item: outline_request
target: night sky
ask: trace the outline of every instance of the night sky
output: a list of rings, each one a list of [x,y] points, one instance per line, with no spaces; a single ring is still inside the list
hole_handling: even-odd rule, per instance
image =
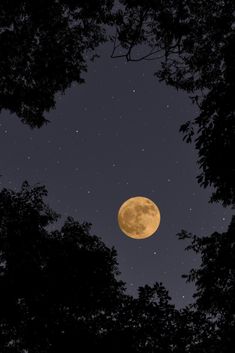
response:
[[[192,253],[185,252],[184,247],[188,244],[177,239],[176,235],[182,228],[198,235],[208,235],[216,231],[221,232],[226,231],[233,212],[217,204],[207,203],[212,190],[200,188],[196,180],[199,171],[196,161],[196,153],[193,146],[183,142],[178,129],[183,122],[196,116],[197,112],[187,95],[157,81],[153,74],[159,62],[149,62],[127,63],[123,60],[110,58],[111,48],[109,44],[100,48],[101,58],[89,64],[88,71],[84,76],[86,83],[79,86],[75,84],[62,95],[58,94],[56,108],[45,116],[52,122],[38,130],[32,130],[27,126],[22,124],[16,116],[4,111],[0,116],[0,131],[1,137],[0,160],[1,186],[18,190],[25,179],[31,184],[40,183],[46,185],[49,193],[48,202],[52,208],[63,216],[58,225],[69,215],[82,222],[87,221],[92,223],[91,233],[100,236],[107,246],[115,246],[118,253],[118,260],[122,278],[126,283],[127,292],[136,296],[138,286],[160,281],[165,285],[178,308],[192,301],[193,287],[185,282],[180,276],[199,263],[199,259]],[[125,200],[134,196],[144,196],[153,200],[161,210],[161,224],[156,234],[146,240],[136,240],[128,238],[120,231],[117,221],[117,213],[120,206]]]

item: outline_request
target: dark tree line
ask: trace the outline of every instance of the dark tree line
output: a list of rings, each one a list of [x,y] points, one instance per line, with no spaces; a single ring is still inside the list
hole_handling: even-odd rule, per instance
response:
[[[56,222],[58,216],[45,202],[46,188],[38,185],[31,188],[26,181],[19,192],[3,189],[0,193],[0,351],[5,353],[47,353],[76,352],[87,353],[98,349],[104,352],[157,353],[227,353],[234,344],[235,330],[235,273],[234,216],[228,230],[222,234],[217,233],[201,238],[182,230],[178,237],[190,241],[188,248],[201,255],[201,265],[186,275],[186,279],[196,284],[195,304],[178,311],[172,304],[168,292],[161,283],[139,288],[138,299],[125,294],[125,284],[120,281],[115,249],[110,249],[96,236],[90,235],[90,223],[80,223],[71,218],[67,219],[60,230],[50,231],[50,226]],[[122,0],[118,3],[111,0],[43,0],[39,1],[19,0],[1,0],[0,8],[0,109],[8,109],[32,128],[39,127],[46,123],[45,113],[55,106],[55,93],[64,92],[73,82],[84,83],[82,75],[86,70],[88,60],[96,58],[98,45],[112,39],[114,45],[111,57],[123,57],[130,61],[141,60],[160,60],[162,68],[155,74],[159,79],[176,88],[187,91],[199,109],[199,115],[194,120],[190,119],[180,128],[187,142],[194,142],[199,156],[198,162],[201,170],[198,180],[202,187],[213,186],[214,190],[210,201],[220,201],[225,206],[234,205],[235,195],[235,167],[234,163],[235,137],[234,114],[235,50],[235,3],[231,0],[146,0]],[[135,48],[142,44],[148,50],[138,57]]]
[[[226,353],[234,343],[235,331],[235,286],[234,217],[227,232],[222,234],[216,233],[201,239],[182,230],[178,238],[190,240],[188,248],[200,254],[202,261],[200,267],[191,271],[186,278],[196,284],[195,304],[179,310],[172,304],[168,292],[160,282],[150,286],[140,287],[138,298],[125,294],[125,284],[120,281],[115,249],[108,249],[100,238],[90,234],[90,223],[80,223],[71,218],[67,219],[60,230],[49,231],[48,226],[56,222],[58,215],[44,202],[47,192],[45,187],[38,185],[31,187],[26,181],[19,192],[6,189],[1,190],[0,197],[0,351],[5,353],[41,353],[78,352],[85,353],[97,351],[117,353],[124,351],[135,353]]]
[[[48,121],[43,114],[55,106],[55,93],[64,91],[74,82],[80,84],[84,82],[82,75],[87,69],[87,61],[97,56],[97,46],[111,39],[114,45],[111,57],[123,57],[130,61],[141,60],[161,60],[161,69],[156,72],[157,78],[178,89],[187,91],[195,104],[199,106],[199,115],[194,119],[188,116],[188,121],[180,127],[187,142],[193,141],[198,152],[198,162],[201,172],[197,180],[202,187],[213,186],[214,190],[210,201],[222,202],[224,206],[235,205],[235,166],[233,152],[235,148],[234,99],[235,83],[235,4],[233,0],[148,0],[144,1],[134,0],[121,0],[117,2],[110,0],[83,1],[79,0],[43,0],[39,1],[21,0],[2,0],[0,4],[0,109],[7,109],[16,114],[25,123],[32,127],[40,127]],[[139,45],[149,48],[141,57],[135,56],[135,48]],[[110,35],[115,29],[116,35]]]

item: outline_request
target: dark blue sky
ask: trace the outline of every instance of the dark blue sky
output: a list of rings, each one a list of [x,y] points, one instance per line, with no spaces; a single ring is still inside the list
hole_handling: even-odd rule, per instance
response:
[[[33,130],[22,124],[16,116],[3,112],[0,116],[1,147],[0,152],[1,168],[1,186],[19,190],[21,183],[26,179],[33,184],[38,182],[46,185],[49,193],[48,204],[64,217],[69,215],[80,221],[87,221],[93,224],[91,233],[100,236],[108,246],[114,245],[118,252],[118,258],[121,277],[126,282],[127,292],[136,295],[138,286],[160,281],[168,288],[174,303],[179,307],[191,302],[193,288],[180,277],[200,261],[193,254],[184,252],[185,243],[177,239],[176,235],[182,228],[198,235],[207,235],[215,231],[222,232],[226,230],[233,212],[217,204],[209,204],[210,189],[203,190],[197,185],[196,176],[199,172],[196,162],[196,153],[192,145],[184,143],[181,135],[178,131],[181,124],[197,114],[196,109],[185,94],[158,82],[153,75],[157,62],[126,63],[122,60],[109,59],[111,48],[107,46],[100,48],[101,58],[90,64],[88,72],[84,77],[87,82],[80,86],[75,85],[62,96],[58,94],[56,108],[46,116],[52,122],[39,130]],[[141,195],[150,198],[159,206],[161,213],[161,222],[158,232],[153,236],[145,240],[135,240],[127,237],[119,230],[117,222],[117,213],[120,206],[127,198]]]

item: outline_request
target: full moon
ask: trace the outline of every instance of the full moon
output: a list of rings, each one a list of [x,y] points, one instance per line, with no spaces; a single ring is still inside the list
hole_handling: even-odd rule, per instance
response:
[[[118,212],[118,222],[119,226],[123,233],[132,238],[137,239],[144,239],[149,237],[154,234],[157,230],[159,226],[160,222],[160,213],[159,209],[155,203],[151,200],[145,197],[139,196],[130,198],[123,203],[120,208]]]

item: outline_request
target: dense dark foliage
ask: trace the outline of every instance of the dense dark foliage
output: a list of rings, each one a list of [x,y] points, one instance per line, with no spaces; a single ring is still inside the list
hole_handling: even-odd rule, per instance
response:
[[[86,71],[88,58],[92,58],[92,50],[105,40],[104,24],[109,22],[110,9],[113,4],[113,0],[76,1],[72,0],[42,0],[38,1],[24,0],[1,0],[0,5],[0,46],[1,50],[0,57],[0,108],[8,109],[19,116],[23,122],[33,127],[40,127],[47,121],[44,116],[44,112],[54,107],[55,103],[55,94],[64,90],[70,86],[73,81],[79,83],[83,83],[82,73]]]
[[[180,129],[184,134],[184,138],[188,142],[194,140],[195,146],[198,151],[198,162],[202,171],[198,178],[200,185],[204,187],[211,185],[215,188],[210,201],[222,201],[224,206],[235,205],[235,165],[234,161],[235,139],[235,103],[234,99],[235,79],[235,2],[231,0],[188,0],[143,1],[135,0],[122,0],[123,9],[119,11],[117,31],[112,57],[124,57],[129,61],[152,60],[160,59],[162,68],[156,72],[156,76],[161,80],[174,87],[187,91],[191,96],[193,102],[197,104],[199,109],[199,114],[194,120],[190,118]],[[142,43],[149,48],[144,54],[137,56],[135,48]]]
[[[108,325],[110,314],[116,309],[123,292],[123,283],[115,278],[118,275],[115,250],[107,248],[99,238],[89,234],[90,223],[79,224],[69,217],[60,231],[48,231],[47,227],[57,220],[57,216],[45,203],[43,199],[46,194],[45,188],[40,186],[30,188],[28,184],[24,183],[19,193],[4,189],[0,193],[0,338],[0,352],[21,352],[25,350],[31,352],[56,352],[90,351],[97,343],[100,334]]]
[[[182,239],[190,239],[190,245],[185,249],[194,251],[201,255],[201,266],[197,269],[192,269],[189,275],[184,276],[190,282],[194,282],[196,286],[196,292],[194,295],[196,302],[194,308],[198,312],[202,313],[209,317],[214,326],[214,332],[215,336],[214,343],[216,347],[216,352],[229,352],[230,348],[235,345],[235,215],[232,220],[227,232],[221,234],[216,232],[206,237],[201,238],[183,231],[178,235]]]

